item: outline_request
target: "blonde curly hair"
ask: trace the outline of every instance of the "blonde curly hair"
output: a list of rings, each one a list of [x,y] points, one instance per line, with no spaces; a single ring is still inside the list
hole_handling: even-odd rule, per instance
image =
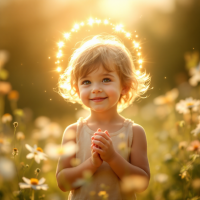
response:
[[[85,75],[90,73],[96,69],[101,65],[105,68],[104,69],[110,72],[114,68],[119,76],[122,86],[128,88],[128,92],[124,95],[120,96],[117,109],[119,113],[120,112],[127,107],[138,97],[142,97],[141,95],[145,93],[148,89],[150,84],[150,76],[146,74],[146,72],[138,74],[137,75],[132,56],[129,50],[125,46],[116,36],[110,35],[98,35],[90,39],[81,43],[79,48],[74,51],[69,62],[68,66],[62,75],[60,76],[58,84],[58,92],[63,98],[72,103],[77,103],[81,104],[85,109],[86,107],[82,102],[78,95],[78,79]]]

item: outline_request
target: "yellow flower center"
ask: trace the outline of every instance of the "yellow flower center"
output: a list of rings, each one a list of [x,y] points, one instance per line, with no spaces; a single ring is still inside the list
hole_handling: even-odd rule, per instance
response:
[[[102,196],[106,195],[106,191],[101,191],[97,194],[100,196]]]
[[[42,152],[43,152],[42,148],[38,147],[37,148],[36,150]]]
[[[13,151],[17,152],[19,150],[17,148],[13,148]]]
[[[61,147],[60,146],[57,150],[58,155],[63,155],[64,153],[64,149]]]
[[[31,178],[30,181],[32,185],[38,185],[38,181],[39,183],[38,179],[34,178]]]
[[[190,102],[188,103],[187,104],[188,107],[194,105],[194,103]]]
[[[200,145],[195,144],[197,145],[193,145],[194,150],[198,150],[199,146]]]

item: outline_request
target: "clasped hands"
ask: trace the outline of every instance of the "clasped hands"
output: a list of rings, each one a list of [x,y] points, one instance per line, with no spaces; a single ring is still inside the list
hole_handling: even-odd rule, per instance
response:
[[[114,149],[112,141],[110,136],[107,130],[104,132],[102,132],[100,128],[94,134],[91,138],[92,140],[92,145],[93,151],[97,152],[100,156],[101,159],[109,163],[114,157],[116,153],[116,151]]]

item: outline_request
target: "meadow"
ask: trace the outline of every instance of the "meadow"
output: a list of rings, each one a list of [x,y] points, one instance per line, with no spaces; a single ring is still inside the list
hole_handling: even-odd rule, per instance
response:
[[[200,73],[199,52],[190,52],[185,55],[185,65],[188,73],[189,79],[177,88],[173,88],[166,93],[161,94],[151,101],[147,100],[145,105],[139,107],[136,102],[120,113],[125,117],[139,123],[143,124],[146,132],[148,147],[148,156],[151,172],[151,177],[148,189],[142,193],[137,194],[138,200],[196,200],[200,199],[200,99]],[[40,116],[36,118],[31,118],[29,110],[22,109],[18,107],[18,102],[20,94],[18,91],[12,89],[11,83],[7,81],[9,72],[4,66],[8,58],[5,51],[0,51],[0,200],[37,200],[41,199],[52,200],[56,200],[67,199],[68,192],[64,193],[57,187],[55,174],[57,163],[59,156],[71,156],[77,149],[75,143],[69,143],[61,147],[60,145],[65,125],[77,120],[80,117],[84,117],[88,115],[88,111],[83,109],[79,109],[74,116],[68,118],[53,120],[47,116]],[[129,193],[134,191],[140,183],[140,180],[134,180],[130,176],[122,181],[121,186],[125,192]],[[91,199],[95,199],[95,195],[99,196],[103,199],[110,199],[106,192],[107,188],[105,184],[102,184],[102,191],[98,194],[94,191],[90,193]],[[80,184],[86,184],[93,180],[89,172],[83,172],[83,178]],[[12,113],[5,113],[5,100],[8,99]],[[70,161],[74,168],[81,162],[77,159]],[[123,144],[119,147],[120,151],[125,151],[126,147]],[[69,137],[74,137],[73,132]]]

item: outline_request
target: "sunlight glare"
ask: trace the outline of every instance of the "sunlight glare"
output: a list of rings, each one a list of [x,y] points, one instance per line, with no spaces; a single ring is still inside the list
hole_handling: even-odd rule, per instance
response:
[[[140,59],[138,60],[139,64],[142,64],[143,60],[142,62],[142,59]]]
[[[64,42],[60,41],[58,44],[59,48],[63,47],[64,46]]]
[[[57,58],[59,58],[63,55],[61,50],[59,50],[59,52],[57,54]]]
[[[131,37],[131,34],[130,33],[126,33],[126,37]]]
[[[135,43],[134,46],[136,48],[140,47],[139,46],[139,43]]]
[[[104,24],[108,24],[110,22],[107,20],[108,19],[104,20]]]
[[[77,24],[75,24],[74,27],[74,29],[77,29],[75,30],[79,29],[79,25]]]
[[[59,72],[63,70],[62,69],[61,67],[57,67],[57,71]]]
[[[70,35],[70,33],[65,33],[64,36],[66,39],[69,39]]]
[[[91,17],[88,21],[89,26],[90,25],[93,25],[94,21]]]
[[[116,25],[115,30],[117,31],[121,31],[123,26],[122,24],[118,24],[120,25]]]
[[[139,69],[138,71],[137,69],[136,74],[139,75],[140,73]]]

